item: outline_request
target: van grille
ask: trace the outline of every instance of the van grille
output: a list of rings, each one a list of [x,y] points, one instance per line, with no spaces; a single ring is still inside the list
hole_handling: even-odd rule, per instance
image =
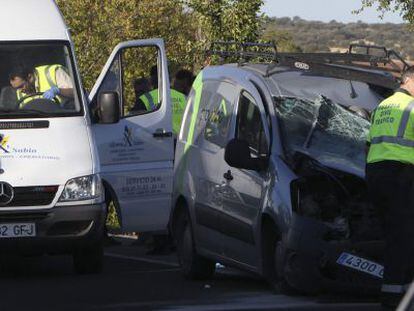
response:
[[[13,188],[14,192],[14,196],[12,201],[6,205],[0,207],[6,207],[29,206],[43,206],[51,204],[55,196],[59,186],[35,186],[33,187],[17,187]]]

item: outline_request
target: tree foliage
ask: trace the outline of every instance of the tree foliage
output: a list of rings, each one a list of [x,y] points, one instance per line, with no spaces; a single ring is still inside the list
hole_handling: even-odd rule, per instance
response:
[[[386,11],[400,12],[401,16],[408,22],[412,25],[414,25],[414,2],[411,0],[362,0],[362,8],[356,11],[356,13],[362,12],[364,8],[371,7],[375,7],[383,15]]]
[[[276,42],[278,51],[283,52],[302,52],[302,50],[299,46],[295,44],[293,37],[288,31],[282,30],[278,27],[274,27],[266,27],[262,35],[262,40],[267,41],[272,41]],[[266,25],[270,25],[269,21]]]
[[[263,4],[264,0],[183,0],[184,5],[192,10],[195,14],[196,19],[200,22],[201,29],[203,29],[204,39],[208,40],[217,41],[221,40],[242,42],[243,41],[252,41],[257,40],[260,32],[260,19],[258,15],[260,9]]]
[[[191,44],[195,39],[195,28],[192,23],[191,14],[185,12],[175,1],[167,0],[109,0],[105,1],[83,0],[58,0],[57,2],[70,28],[74,39],[79,63],[85,86],[89,89],[97,77],[112,49],[121,41],[157,37],[162,37],[166,42],[168,49],[168,57],[172,63],[178,63],[188,67],[192,65],[195,52]]]
[[[382,23],[380,24],[370,24],[361,22],[351,23],[343,23],[333,20],[327,23],[319,21],[309,21],[298,18],[293,18],[286,17],[282,18],[267,18],[264,27],[264,32],[263,37],[268,40],[273,37],[278,41],[279,50],[285,51],[284,43],[284,37],[295,46],[299,46],[305,52],[343,52],[347,51],[351,43],[366,44],[384,46],[390,49],[393,49],[409,60],[414,60],[414,47],[412,43],[413,33],[407,30],[407,25],[403,24]]]
[[[163,38],[166,43],[168,57],[171,67],[184,67],[196,71],[203,64],[204,52],[212,40],[256,41],[260,33],[260,10],[263,0],[108,0],[104,1],[84,0],[56,0],[72,32],[79,64],[85,87],[90,89],[93,84],[111,51],[116,44],[126,40],[159,37]]]

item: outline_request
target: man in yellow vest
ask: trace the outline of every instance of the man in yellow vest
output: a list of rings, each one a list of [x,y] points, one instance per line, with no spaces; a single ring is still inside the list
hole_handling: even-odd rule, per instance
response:
[[[372,123],[367,141],[369,148],[367,159],[366,174],[369,194],[383,225],[385,241],[383,284],[381,290],[382,303],[384,307],[391,309],[395,308],[408,286],[413,281],[414,273],[414,96],[414,68],[409,68],[402,77],[402,84],[393,95],[381,102],[374,112],[371,118]]]
[[[53,100],[58,103],[62,103],[62,96],[64,97],[73,98],[73,82],[66,70],[67,69],[61,65],[56,64],[52,65],[37,66],[33,70],[23,66],[19,66],[13,69],[9,76],[10,84],[16,91],[17,98],[20,108],[37,98],[43,98]],[[33,95],[37,93],[43,93],[40,95]]]
[[[172,105],[172,129],[176,143],[176,138],[179,133],[187,100],[185,92],[188,86],[188,92],[191,88],[192,80],[187,81],[186,79],[193,76],[190,71],[179,70],[174,77],[174,83],[170,93]],[[139,99],[144,105],[147,111],[153,111],[157,109],[160,103],[159,102],[158,76],[157,67],[153,66],[150,73],[151,77],[150,81],[153,90],[146,93],[140,96]],[[148,254],[160,254],[169,253],[171,250],[171,241],[166,235],[153,235],[152,244]]]
[[[172,121],[173,133],[176,137],[178,135],[181,125],[183,115],[186,105],[186,95],[179,91],[175,89],[175,82],[174,84],[174,88],[171,88],[171,93],[170,93],[172,104]],[[159,94],[157,72],[153,70],[154,66],[151,70],[151,84],[154,89],[153,90],[142,95],[139,98],[143,103],[147,111],[153,111],[157,109],[159,105]],[[180,77],[176,75],[175,80],[176,82]]]

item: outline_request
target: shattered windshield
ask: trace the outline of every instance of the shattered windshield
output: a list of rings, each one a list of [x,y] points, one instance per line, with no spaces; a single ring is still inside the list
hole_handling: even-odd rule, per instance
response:
[[[295,98],[276,98],[275,101],[286,151],[291,155],[299,151],[309,155],[321,162],[327,164],[334,164],[335,167],[342,166],[351,166],[357,170],[363,170],[365,163],[365,151],[366,137],[368,133],[370,122],[364,118],[323,96],[319,96],[316,100],[311,101]]]

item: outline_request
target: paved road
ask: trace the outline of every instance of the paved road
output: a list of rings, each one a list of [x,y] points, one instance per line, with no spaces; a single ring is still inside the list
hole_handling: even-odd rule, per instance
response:
[[[346,303],[338,298],[294,297],[273,294],[263,281],[251,275],[227,268],[219,269],[214,278],[207,282],[186,281],[181,276],[174,256],[145,256],[145,250],[141,247],[134,246],[128,241],[124,241],[122,245],[113,246],[106,248],[104,272],[99,275],[78,276],[73,273],[71,258],[66,256],[34,258],[15,258],[2,261],[0,268],[0,310],[152,310],[349,310],[380,310],[377,304],[365,302],[351,302],[347,299]]]

